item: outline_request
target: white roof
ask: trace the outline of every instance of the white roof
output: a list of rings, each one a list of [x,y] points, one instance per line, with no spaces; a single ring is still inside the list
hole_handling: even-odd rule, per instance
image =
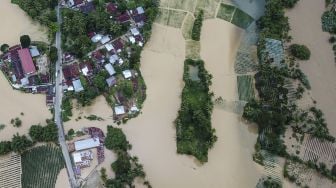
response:
[[[88,139],[77,141],[74,143],[75,147],[75,150],[78,151],[92,148],[97,147],[100,145],[99,139],[90,138]]]
[[[113,64],[117,61],[119,60],[119,59],[118,55],[115,54],[111,56],[110,55],[109,62]]]
[[[131,37],[130,35],[129,40],[133,45],[135,42],[135,38],[132,36]]]
[[[79,92],[84,90],[83,86],[82,85],[80,80],[78,79],[76,80],[75,80],[72,82],[75,92]]]
[[[83,162],[82,161],[81,154],[79,153],[73,153],[73,158],[75,163]]]
[[[28,85],[29,83],[29,81],[27,77],[25,77],[20,80],[21,81],[21,85]]]
[[[104,66],[105,68],[111,76],[115,74],[116,73],[112,65],[112,64],[109,63]]]
[[[83,74],[86,76],[88,75],[89,70],[87,66],[85,66],[85,67],[81,69]]]
[[[101,37],[103,38],[99,41],[103,44],[104,44],[110,41],[111,40],[109,36],[105,35],[107,36]]]
[[[119,60],[119,64],[122,65],[124,63],[123,59],[120,58]]]
[[[117,106],[114,108],[116,115],[120,115],[125,114],[125,111],[124,106]]]
[[[113,45],[111,44],[106,44],[105,47],[107,50],[108,51],[110,51],[114,49]]]
[[[12,77],[12,81],[15,82],[17,81],[17,79],[15,75],[14,74],[10,77]]]
[[[74,90],[73,86],[70,86],[66,89],[69,91],[73,91]]]
[[[136,28],[132,28],[131,31],[132,35],[136,36],[140,34],[139,30]]]
[[[139,42],[138,44],[141,48],[143,46],[143,42]]]
[[[101,34],[98,34],[94,35],[91,39],[92,42],[96,43],[102,39],[102,35]]]
[[[132,77],[131,71],[129,70],[125,70],[121,73],[123,73],[125,79],[127,79],[131,77]]]
[[[138,112],[140,110],[134,105],[133,105],[130,110],[133,112]]]
[[[136,9],[138,14],[143,14],[144,12],[144,11],[143,7],[137,7]]]
[[[35,57],[40,55],[40,54],[36,46],[32,46],[29,50],[32,57]]]

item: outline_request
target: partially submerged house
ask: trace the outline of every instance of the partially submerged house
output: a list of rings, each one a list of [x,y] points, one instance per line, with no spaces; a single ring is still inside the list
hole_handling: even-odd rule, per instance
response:
[[[99,146],[100,146],[100,143],[99,139],[93,138],[89,138],[87,139],[81,140],[74,142],[74,146],[76,151],[86,150],[87,149],[95,148]]]

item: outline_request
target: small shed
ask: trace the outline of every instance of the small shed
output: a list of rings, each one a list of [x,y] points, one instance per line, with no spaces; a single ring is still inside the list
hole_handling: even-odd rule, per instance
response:
[[[130,30],[133,36],[135,36],[140,35],[140,34],[139,30],[135,27],[136,28],[131,28]]]
[[[125,79],[131,78],[132,76],[132,74],[130,70],[124,70],[122,73]]]
[[[29,50],[32,57],[36,57],[40,55],[40,53],[37,48],[36,46],[32,46],[32,48],[31,46]]]
[[[107,84],[110,88],[111,87],[115,85],[117,81],[115,77],[113,76],[109,77],[111,78],[106,79]]]
[[[105,47],[107,51],[110,51],[114,49],[113,45],[111,44],[106,44]]]
[[[116,115],[120,115],[125,114],[125,111],[124,106],[115,106],[114,110]]]
[[[103,36],[101,34],[98,34],[94,35],[91,39],[91,41],[95,43],[99,42],[102,38]]]
[[[109,62],[113,64],[119,60],[119,59],[118,55],[114,54],[111,56],[110,55]]]

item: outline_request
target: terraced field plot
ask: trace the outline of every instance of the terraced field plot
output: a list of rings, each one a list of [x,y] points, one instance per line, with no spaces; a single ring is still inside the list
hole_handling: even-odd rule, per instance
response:
[[[64,162],[62,154],[60,149],[54,146],[40,146],[27,151],[22,154],[22,187],[27,188],[50,188],[54,187],[57,179],[57,176],[62,168],[64,168]]]
[[[244,76],[239,76],[237,77],[238,87],[239,100],[245,101],[249,101],[249,100],[254,98],[255,94],[254,95],[253,81],[253,77],[250,75],[242,75]]]
[[[195,19],[191,14],[187,14],[184,22],[182,28],[182,33],[184,38],[187,39],[191,39],[191,35],[194,21]]]
[[[196,4],[197,1],[195,0],[170,0],[169,4],[169,8],[180,9],[185,10],[190,12],[194,12],[194,11]]]
[[[198,0],[197,2],[196,11],[203,10],[204,12],[204,18],[214,18],[216,15],[216,10],[218,5],[220,1],[221,0]]]
[[[188,40],[190,41],[186,41],[186,58],[195,59],[199,59],[200,57],[200,42],[198,41]]]

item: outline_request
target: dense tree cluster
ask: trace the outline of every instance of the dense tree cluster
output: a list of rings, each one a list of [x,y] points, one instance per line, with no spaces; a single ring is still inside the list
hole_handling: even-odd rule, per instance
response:
[[[117,160],[111,164],[111,167],[115,173],[115,178],[111,179],[107,179],[107,177],[102,174],[102,178],[107,188],[116,188],[133,187],[133,183],[135,178],[139,177],[141,178],[145,178],[145,174],[143,170],[143,166],[138,162],[138,158],[130,156],[128,152],[131,146],[127,140],[125,135],[121,129],[112,127],[113,126],[108,126],[107,134],[105,140],[105,144],[106,148],[115,151],[117,154]],[[151,187],[147,181],[145,181],[145,185]]]
[[[201,30],[203,21],[204,13],[202,9],[198,14],[194,22],[194,24],[192,30],[191,38],[196,41],[199,41],[200,40]]]
[[[52,121],[48,121],[48,123],[46,126],[36,125],[32,125],[29,130],[29,135],[32,139],[33,141],[42,142],[53,142],[57,143],[58,135],[58,130],[56,124]]]
[[[28,48],[29,47],[31,43],[31,39],[30,39],[29,35],[23,35],[20,37],[20,41],[22,48]]]
[[[215,135],[215,130],[211,126],[211,117],[213,106],[212,98],[214,94],[209,91],[209,87],[211,84],[211,80],[212,76],[208,73],[204,67],[204,62],[200,60],[195,61],[187,58],[184,65],[184,78],[185,86],[182,92],[182,102],[181,107],[178,113],[178,117],[175,121],[176,129],[177,151],[179,153],[193,155],[202,162],[206,162],[208,158],[208,151],[213,145],[217,138]],[[191,80],[189,73],[189,66],[197,66],[199,71],[198,73],[199,81]]]
[[[310,58],[311,53],[309,49],[304,45],[296,44],[292,44],[291,46],[290,44],[289,50],[291,54],[292,55],[297,58],[301,60],[309,60]]]

